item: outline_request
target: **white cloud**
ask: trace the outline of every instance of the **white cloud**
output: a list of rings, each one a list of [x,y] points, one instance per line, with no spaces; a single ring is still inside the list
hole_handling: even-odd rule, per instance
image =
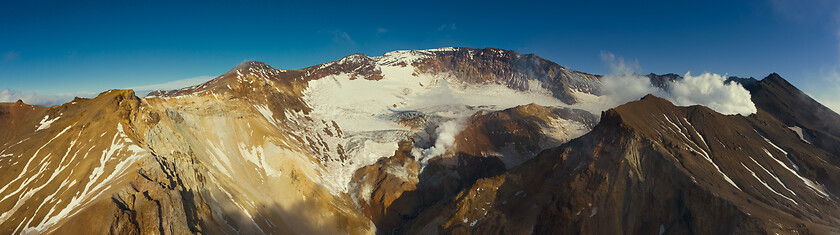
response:
[[[809,90],[808,95],[830,109],[837,113],[840,113],[840,72],[837,68],[827,71],[821,71],[821,81],[809,85]]]
[[[62,104],[71,101],[76,97],[91,98],[95,97],[98,93],[94,92],[79,92],[71,93],[49,94],[39,94],[35,92],[24,92],[15,90],[5,89],[0,92],[0,102],[15,102],[21,99],[24,103],[45,106],[50,106]]]
[[[635,74],[621,74],[617,75],[606,75],[601,79],[602,85],[602,97],[600,98],[603,105],[602,110],[612,108],[631,101],[637,100],[647,94],[652,94],[662,98],[665,94],[664,91],[652,85],[647,77],[642,76]]]
[[[150,91],[159,90],[173,90],[200,84],[209,81],[214,77],[208,76],[200,76],[178,80],[161,83],[139,86],[131,87],[127,89],[140,90],[152,90]]]
[[[210,76],[199,76],[195,77],[178,80],[155,84],[146,85],[124,88],[125,89],[132,89],[138,97],[144,97],[151,92],[159,90],[174,90],[196,85],[201,84],[210,80],[214,78]]]
[[[602,60],[609,68],[612,74],[617,75],[631,75],[636,73],[642,69],[637,60],[630,62],[626,62],[623,57],[618,57],[611,53],[606,51],[601,51],[600,55]]]
[[[454,30],[453,31],[457,29],[456,25],[453,23],[451,24],[442,24],[442,25],[438,27],[438,31],[450,30]]]
[[[821,23],[820,21],[825,19],[825,18],[837,13],[838,6],[838,2],[834,0],[769,0],[769,5],[774,14],[785,19],[793,22],[802,24]]]
[[[354,43],[353,39],[351,38],[347,32],[341,32],[337,34],[340,40],[346,41],[347,42]]]
[[[2,61],[3,63],[15,60],[16,59],[19,57],[19,53],[15,51],[9,51],[5,53],[4,52]]]
[[[735,114],[748,115],[756,112],[755,106],[752,102],[749,92],[741,86],[735,83],[725,84],[725,77],[717,74],[705,73],[698,76],[692,76],[690,72],[685,74],[684,79],[668,83],[669,90],[667,91],[652,85],[649,78],[635,73],[639,68],[638,62],[628,63],[622,58],[607,52],[601,52],[603,62],[611,68],[612,74],[604,76],[602,80],[602,96],[600,100],[604,110],[641,98],[645,95],[650,94],[667,99],[676,105],[684,106],[695,105],[702,105],[724,114]]]
[[[692,76],[689,72],[685,74],[684,79],[676,81],[670,84],[670,88],[669,95],[665,97],[675,104],[683,106],[694,105],[701,105],[706,106],[724,114],[735,114],[748,115],[756,112],[756,108],[751,99],[750,93],[740,85],[736,83],[725,84],[726,77],[717,74],[705,73],[698,76]]]
[[[324,34],[331,37],[333,42],[333,43],[340,44],[346,44],[355,45],[356,43],[351,36],[347,32],[340,30],[317,30],[319,31],[315,31],[319,34]]]
[[[810,96],[816,100],[836,113],[840,113],[840,95],[835,94],[833,95],[824,94],[820,95],[810,95],[809,93],[809,97]],[[840,93],[840,90],[835,91]]]
[[[0,91],[0,102],[15,102],[20,99],[25,103],[44,106],[49,106],[58,105],[72,101],[75,97],[90,98],[96,97],[101,92],[74,92],[50,94],[42,94],[30,91],[22,91],[7,89]],[[178,80],[162,83],[124,88],[135,90],[135,94],[142,97],[152,91],[159,90],[172,90],[195,85],[203,83],[213,78],[209,76],[201,76]]]
[[[334,30],[329,32],[332,36],[333,42],[339,44],[355,44],[355,42],[348,33],[340,30]]]
[[[387,33],[388,31],[388,29],[384,28],[377,28],[377,35]]]

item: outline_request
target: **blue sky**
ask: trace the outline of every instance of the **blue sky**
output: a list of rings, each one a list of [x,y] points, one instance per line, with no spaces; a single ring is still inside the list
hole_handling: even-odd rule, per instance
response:
[[[372,2],[334,1],[246,1],[242,2],[210,1],[193,2],[121,1],[94,2],[6,1],[0,11],[0,99],[23,97],[50,103],[77,95],[91,95],[108,89],[168,87],[209,79],[246,60],[262,61],[276,68],[296,69],[334,60],[353,53],[362,53],[372,56],[395,50],[456,46],[480,48],[493,47],[535,54],[576,70],[600,74],[609,73],[609,68],[601,60],[600,53],[607,52],[639,63],[641,73],[667,73],[706,72],[761,78],[774,71],[829,106],[840,108],[840,23],[840,4],[830,0],[666,1],[484,1],[469,2],[447,1],[395,1]]]

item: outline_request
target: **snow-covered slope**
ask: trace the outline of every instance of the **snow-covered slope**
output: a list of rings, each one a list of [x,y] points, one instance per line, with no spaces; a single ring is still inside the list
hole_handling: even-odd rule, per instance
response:
[[[445,48],[419,51],[396,51],[377,57],[369,57],[358,54],[319,66],[316,71],[327,70],[334,71],[329,75],[309,81],[302,100],[313,110],[308,117],[324,123],[335,122],[343,134],[343,138],[322,138],[333,150],[326,158],[338,155],[337,148],[341,147],[349,158],[345,161],[326,162],[327,175],[339,182],[331,182],[337,191],[345,191],[351,176],[356,169],[373,163],[379,158],[390,155],[397,150],[398,141],[413,139],[417,148],[416,152],[422,152],[439,144],[449,146],[454,140],[442,144],[438,127],[450,122],[450,137],[458,133],[470,116],[478,112],[497,111],[531,103],[546,106],[571,106],[546,89],[539,77],[525,77],[526,88],[511,87],[500,81],[472,83],[450,71],[445,70],[435,73],[425,73],[418,67],[437,59],[436,53],[457,51],[469,49]],[[428,121],[417,125],[407,124],[406,120],[416,116],[431,117]],[[505,59],[507,51],[489,50],[500,60]],[[354,63],[355,68],[344,71],[330,70]],[[363,68],[376,72],[364,78]],[[436,157],[430,155],[432,151],[426,151],[425,157]],[[439,155],[447,152],[438,150],[435,154]],[[477,49],[475,53],[486,53]],[[582,126],[584,134],[588,128]]]

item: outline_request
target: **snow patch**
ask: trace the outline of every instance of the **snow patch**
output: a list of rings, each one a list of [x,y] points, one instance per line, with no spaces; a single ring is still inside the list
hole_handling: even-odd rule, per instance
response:
[[[254,106],[261,115],[268,121],[276,127],[279,127],[277,121],[274,117],[274,115],[272,111],[266,106],[262,105],[258,105]]]
[[[315,122],[335,123],[343,131],[343,136],[312,135],[307,131],[296,132],[305,146],[318,145],[312,150],[330,158],[337,158],[336,147],[341,145],[348,160],[321,162],[327,170],[322,172],[326,182],[331,188],[346,189],[353,172],[360,167],[374,163],[378,158],[391,156],[398,147],[397,143],[417,134],[426,142],[411,152],[422,160],[441,155],[454,146],[454,137],[462,130],[460,122],[478,111],[495,111],[532,103],[547,106],[569,106],[553,96],[536,80],[528,81],[528,91],[515,90],[499,84],[470,85],[458,82],[449,74],[418,74],[412,63],[431,55],[432,51],[398,51],[388,53],[380,57],[371,57],[383,77],[379,80],[351,79],[352,74],[340,73],[309,81],[302,100],[312,109],[308,116]],[[430,133],[400,123],[393,117],[403,112],[416,112],[433,117],[420,123],[425,127],[437,127]],[[292,126],[309,125],[295,121],[301,117],[287,114],[285,124]],[[268,108],[256,108],[271,121]],[[570,135],[581,135],[589,130],[584,127]]]
[[[788,200],[792,202],[797,205],[798,205],[798,203],[792,199],[778,192],[768,185],[764,180],[757,176],[757,174],[750,169],[742,163],[741,163],[743,167],[749,171],[755,179],[756,179],[769,190],[775,194]]]
[[[53,216],[52,215],[56,207],[51,208],[42,221],[33,227],[24,227],[24,233],[41,233],[56,224],[63,219],[72,216],[79,211],[78,208],[87,204],[91,198],[96,198],[110,187],[110,183],[123,175],[129,167],[145,155],[145,150],[133,144],[131,140],[127,137],[121,124],[118,122],[117,130],[111,142],[111,146],[103,151],[99,159],[100,165],[93,169],[88,181],[83,190],[75,195],[66,206]],[[114,169],[101,180],[97,182],[101,177],[105,175],[105,170],[106,165],[112,165]],[[123,159],[117,158],[121,154],[125,154]],[[70,185],[74,185],[77,182],[74,180]],[[50,200],[46,197],[43,201]],[[37,190],[32,190],[28,192],[34,192]]]
[[[784,189],[785,189],[794,196],[796,196],[796,193],[794,192],[785,185],[776,175],[772,173],[751,157],[750,158],[751,160],[763,170],[764,170],[765,173],[773,177],[776,181],[778,183],[784,187]]]
[[[798,173],[779,160],[774,157],[773,156],[769,151],[763,148],[763,149],[767,155],[768,154],[770,157],[772,159],[784,168],[793,174],[806,184],[812,191],[816,192],[819,196],[823,197],[827,197],[829,196],[822,187],[816,184],[812,181],[808,179],[803,177]]]
[[[38,131],[49,128],[52,123],[56,121],[61,117],[59,116],[54,117],[56,118],[49,119],[49,115],[47,115],[41,120],[39,125],[36,130],[37,131]]]
[[[765,137],[763,136],[761,136],[766,142],[776,149],[781,152],[785,155],[788,155],[788,153],[782,149]],[[766,149],[765,150],[766,152]]]
[[[809,144],[812,144],[810,135],[802,128],[798,126],[794,126],[790,127],[787,127],[793,131],[798,135],[801,140]]]

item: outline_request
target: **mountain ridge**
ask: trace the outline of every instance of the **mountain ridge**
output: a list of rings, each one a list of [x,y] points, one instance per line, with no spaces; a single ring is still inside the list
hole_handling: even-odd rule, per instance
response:
[[[759,112],[749,116],[721,114],[705,106],[676,106],[669,101],[652,95],[600,112],[600,116],[578,108],[579,94],[600,95],[600,76],[574,71],[542,58],[499,49],[444,48],[390,52],[376,58],[358,54],[298,70],[279,70],[260,62],[246,61],[206,83],[171,91],[157,91],[142,99],[130,90],[110,90],[92,99],[80,99],[50,108],[17,103],[0,103],[0,169],[11,174],[0,174],[0,231],[7,233],[74,231],[93,233],[352,233],[705,233],[836,233],[840,218],[836,194],[840,193],[840,172],[834,132],[818,130],[822,126],[833,126],[832,119],[821,119],[808,112],[819,104],[812,99],[785,99],[806,95],[779,76],[752,83],[739,83],[752,93]],[[649,75],[652,84],[680,79],[678,75]]]
[[[651,233],[655,232],[678,233],[735,233],[811,231],[817,233],[837,232],[837,204],[832,201],[830,209],[819,206],[796,212],[770,213],[759,210],[777,210],[773,207],[750,205],[760,201],[787,201],[782,195],[766,199],[772,194],[756,194],[757,188],[748,188],[741,182],[752,178],[732,175],[732,179],[725,175],[739,173],[723,166],[734,166],[726,163],[727,159],[704,160],[703,150],[718,156],[718,150],[738,140],[727,140],[708,149],[701,135],[693,132],[705,133],[707,140],[713,140],[707,131],[719,129],[718,125],[706,130],[694,117],[701,118],[711,114],[713,119],[748,119],[738,115],[724,116],[702,106],[676,107],[666,100],[649,95],[641,99],[604,112],[601,121],[590,133],[556,148],[543,151],[540,155],[500,176],[482,179],[473,186],[462,191],[452,201],[428,209],[404,228],[406,233],[428,232],[451,233],[515,233],[525,232],[547,233],[560,231],[586,233]],[[813,214],[808,210],[818,210],[830,213],[833,219],[825,220],[823,225],[798,222],[781,227],[752,217],[773,215],[771,221],[787,221],[797,217],[786,213],[804,213],[813,218],[821,218],[824,214]],[[644,127],[653,120],[665,126],[670,118],[675,126],[670,128],[671,136],[665,141],[654,139],[665,132]],[[763,152],[751,150],[756,160],[746,160],[751,164],[742,166],[755,172],[761,172],[768,163],[760,164]],[[816,204],[827,203],[820,198],[820,190],[805,188]],[[693,113],[683,122],[679,116],[685,114],[670,114],[676,108],[681,113]],[[698,167],[693,164],[716,164],[722,165],[716,172],[714,167]],[[637,220],[633,215],[654,211],[658,212]],[[683,137],[694,140],[680,147],[682,141],[673,141]],[[784,190],[786,186],[772,184],[769,188]],[[751,138],[763,142],[755,132]],[[837,172],[837,167],[828,165],[829,169]],[[692,132],[674,135],[686,129]],[[476,214],[474,208],[487,212]],[[526,189],[515,185],[530,185]],[[716,195],[730,195],[722,199]],[[769,142],[761,144],[776,146]],[[793,169],[783,163],[782,167]]]

